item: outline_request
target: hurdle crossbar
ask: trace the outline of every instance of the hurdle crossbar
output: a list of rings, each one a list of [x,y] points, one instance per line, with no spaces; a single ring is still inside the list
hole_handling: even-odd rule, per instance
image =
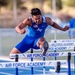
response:
[[[70,50],[74,49],[75,45],[75,41],[74,43],[75,40],[69,41],[71,40],[51,40],[51,42],[49,42],[49,50]]]
[[[16,55],[18,55],[19,58],[29,58],[34,57],[32,58],[44,57],[41,53],[32,53],[34,54],[28,53],[20,53],[22,54],[10,54],[10,58],[16,58]],[[68,53],[70,52],[50,52],[46,53],[45,57],[53,57],[64,56],[68,56]],[[71,56],[75,56],[75,52],[73,51],[69,53],[71,53]]]
[[[67,60],[54,60],[50,61],[31,61],[19,62],[1,62],[0,64],[0,68],[17,68],[15,67],[20,68],[33,67],[37,67],[50,66],[56,66],[57,62],[60,62],[61,65],[67,65]]]
[[[73,50],[74,48],[74,46],[56,46],[58,47],[54,46],[50,46],[48,50]]]
[[[56,40],[51,40],[51,42],[74,42],[75,44],[75,39],[54,39]]]

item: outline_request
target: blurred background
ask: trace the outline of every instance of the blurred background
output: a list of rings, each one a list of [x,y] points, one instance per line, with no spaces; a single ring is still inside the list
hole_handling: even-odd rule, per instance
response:
[[[42,13],[46,15],[51,17],[52,19],[54,16],[54,19],[58,19],[57,18],[64,22],[68,22],[72,17],[75,17],[75,0],[70,1],[72,0],[0,0],[0,28],[13,28],[19,23],[25,19],[25,18],[30,16],[30,11],[33,7],[37,7],[41,9]]]
[[[26,35],[21,35],[17,33],[16,34],[15,28],[18,24],[26,18],[30,16],[30,10],[35,7],[39,8],[40,9],[41,9],[43,15],[50,17],[57,23],[62,27],[66,26],[64,25],[69,25],[69,21],[73,18],[75,17],[75,0],[0,0],[0,55],[3,56],[8,56],[12,48],[20,41],[21,41],[21,39]],[[45,36],[48,42],[50,42],[51,39],[67,39],[68,37],[68,31],[64,32],[51,28],[53,27],[48,27],[46,31],[47,35],[46,33]]]

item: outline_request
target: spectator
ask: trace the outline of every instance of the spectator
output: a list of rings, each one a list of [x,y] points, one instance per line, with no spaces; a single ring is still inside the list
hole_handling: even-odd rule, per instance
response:
[[[75,38],[75,18],[72,18],[70,21],[69,26],[69,30],[68,35],[70,39]]]

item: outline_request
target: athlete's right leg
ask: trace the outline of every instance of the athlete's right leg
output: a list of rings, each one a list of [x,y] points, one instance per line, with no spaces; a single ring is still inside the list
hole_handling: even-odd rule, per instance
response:
[[[10,53],[11,54],[23,53],[29,50],[32,46],[33,41],[31,37],[26,36],[24,39],[13,48]]]
[[[18,50],[18,49],[14,47],[11,51],[10,54],[22,53]]]
[[[45,55],[49,47],[49,46],[48,42],[44,39],[46,38],[41,37],[41,38],[36,39],[34,43],[34,48],[36,49],[40,48],[42,51],[42,55]]]
[[[12,54],[16,54],[21,53],[18,49],[14,47],[11,51],[9,55],[9,58],[12,59],[14,58],[10,58],[11,53]]]

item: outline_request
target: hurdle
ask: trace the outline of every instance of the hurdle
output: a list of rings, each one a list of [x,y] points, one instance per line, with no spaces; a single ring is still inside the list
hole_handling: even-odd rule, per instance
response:
[[[75,44],[72,39],[72,41],[67,40],[67,41],[65,40],[63,41],[63,43],[61,43],[61,40],[60,41],[58,40],[58,42],[54,40],[54,42],[53,41],[51,43],[49,43],[49,45],[50,47],[49,47],[49,50],[55,50],[56,51],[56,50],[69,50],[69,49],[74,49],[75,47],[74,46],[75,46]],[[55,52],[53,53],[53,52],[48,53],[45,56],[47,57],[68,56],[68,54],[69,52],[61,52],[59,53],[59,52]],[[22,55],[24,55],[24,59],[26,56],[27,58],[33,57],[33,58],[36,58],[36,57],[43,57],[42,54],[39,53],[37,54],[36,52],[35,54],[33,53],[33,54],[20,54],[21,57],[22,57]],[[72,56],[75,56],[75,52],[74,51],[70,52]],[[10,56],[11,58],[14,58],[15,57],[15,54]],[[69,75],[70,73],[68,74]],[[44,69],[44,70],[46,70]],[[44,71],[44,72],[46,72]],[[66,42],[65,41],[66,41]],[[55,59],[56,60],[56,59]],[[70,64],[69,64],[70,65]],[[44,67],[45,68],[45,67]]]
[[[54,39],[56,40],[51,40],[50,44],[49,42],[50,46],[52,46],[50,49],[54,50],[55,53],[57,50],[74,50],[75,52],[75,39],[60,39],[58,40]],[[74,75],[75,73],[75,54],[74,56]],[[54,60],[56,60],[56,57],[54,57]],[[54,47],[53,48],[53,46],[54,46]],[[59,46],[60,46],[60,47],[59,48]]]
[[[18,57],[21,56],[21,59],[22,57],[25,58],[25,57],[28,57],[29,58],[31,57],[32,58],[33,57],[33,58],[37,58],[37,57],[46,57],[47,56],[47,57],[50,57],[51,56],[52,57],[56,56],[57,57],[57,56],[68,56],[68,59],[67,59],[68,60],[68,75],[71,75],[71,64],[70,65],[71,55],[75,55],[75,53],[74,52],[51,52],[46,54],[45,56],[42,56],[42,54],[39,53],[33,53],[33,54],[27,53],[26,55],[24,52],[23,54],[18,54]],[[38,61],[40,63],[40,62],[45,62],[46,63],[47,62],[48,64],[45,64],[43,65],[44,68],[45,69],[45,66],[54,66],[55,65],[54,63],[57,62],[57,66],[59,66],[57,67],[55,72],[58,72],[59,73],[60,72],[60,65],[59,65],[61,63],[61,65],[64,65],[67,64],[67,61],[65,60],[62,61],[62,60],[52,60],[52,61],[40,61],[40,62]],[[10,55],[10,58],[15,58],[16,54],[12,54]],[[35,66],[31,66],[31,67],[35,67]],[[33,75],[33,72],[32,72],[32,75]],[[33,71],[32,69],[31,71]],[[40,67],[41,65],[39,66]],[[28,66],[25,66],[28,67]],[[34,62],[34,61],[33,61]],[[25,62],[26,63],[26,62]],[[17,67],[18,67],[18,66]],[[37,67],[37,66],[36,66]],[[45,71],[45,70],[44,70]],[[44,74],[45,74],[45,73]]]
[[[0,64],[1,65],[3,66],[0,66],[0,68],[5,67],[6,68],[10,68],[11,67],[16,68],[16,72],[17,70],[16,75],[18,75],[18,68],[19,68],[23,67],[23,66],[18,66],[18,64],[24,64],[24,65],[24,69],[26,67],[31,67],[31,74],[33,75],[34,74],[33,69],[33,67],[43,67],[45,71],[45,66],[50,66],[57,65],[56,68],[55,72],[58,72],[59,74],[60,70],[62,64],[63,65],[67,64],[68,61],[68,75],[71,75],[71,66],[70,59],[71,61],[71,56],[75,56],[75,52],[74,51],[70,52],[52,52],[48,53],[44,56],[41,55],[43,54],[37,53],[32,53],[34,52],[25,54],[24,53],[20,54],[14,54],[12,55],[11,53],[10,58],[14,58],[14,59],[18,61],[13,62],[12,63],[12,64],[9,63],[11,62],[7,63],[9,62],[5,63],[7,64],[1,63]],[[54,42],[52,42],[48,45],[50,45],[49,50],[60,50],[64,49],[62,50],[74,49],[74,46],[75,44],[71,42],[72,43],[69,42],[65,44],[65,42],[62,44],[61,45],[59,41],[59,45],[56,41],[56,43]],[[63,60],[64,61],[58,60],[56,60],[52,61],[54,60],[50,61],[45,61],[45,57],[57,57],[58,56],[68,56],[68,57],[67,61]],[[28,58],[32,58],[32,61],[31,59],[29,63],[28,62],[18,62],[19,57],[20,58],[26,58],[24,57]],[[37,58],[38,57],[42,57],[43,59],[43,61],[38,61],[33,61],[33,58]],[[42,63],[42,65],[39,65],[39,66],[37,65],[38,66],[32,64],[35,64],[37,64],[37,63],[38,62],[38,64],[39,64]],[[7,66],[7,65],[12,65],[11,66]],[[16,59],[16,55],[18,58]],[[30,64],[31,64],[33,65],[27,65]],[[13,65],[16,64],[15,66]],[[60,65],[58,65],[59,63]],[[67,46],[68,45],[70,46]],[[57,67],[58,66],[58,69]]]
[[[34,74],[33,71],[33,67],[31,67],[31,74],[33,75]],[[33,54],[33,48],[31,48],[31,54]],[[31,61],[33,61],[33,57],[31,57]]]
[[[45,54],[47,55],[44,56],[40,53],[32,53],[34,54],[28,53],[24,53],[18,54],[18,58],[27,58],[34,57],[32,58],[45,57],[56,57],[54,56],[58,57],[62,56],[60,57],[64,56],[68,56],[68,54],[69,52],[49,52]],[[16,55],[17,54],[11,54],[10,57],[11,58],[15,59]],[[71,54],[71,56],[75,56],[75,52],[73,51],[70,52]]]
[[[37,61],[39,62],[35,61],[31,62],[33,61],[28,62],[30,61],[26,62],[12,62],[0,63],[1,67],[0,65],[0,68],[12,68],[10,67],[15,68],[20,68],[33,67],[38,67],[49,66],[47,67],[52,66],[53,66],[57,64],[58,62],[59,64],[59,61],[61,64],[62,65],[66,64],[65,65],[67,64],[67,61],[64,60],[62,61],[61,62],[59,60],[57,61]],[[56,71],[56,72],[60,72],[60,68],[59,65]],[[18,72],[16,72],[16,74],[14,75],[18,75]],[[34,73],[30,74],[33,75],[33,74]],[[17,71],[19,70],[15,70]]]
[[[15,62],[18,62],[18,55],[16,55]],[[16,75],[18,75],[18,68],[16,66]]]
[[[56,62],[55,62],[51,61],[53,62],[49,61],[43,61],[45,62],[41,61],[36,62],[38,61],[30,62],[32,61],[28,62],[30,61],[26,62],[12,62],[0,63],[0,68],[20,68],[33,67],[40,67],[47,66],[51,66],[56,64]],[[66,64],[66,61],[61,61],[62,66],[64,64]],[[14,75],[18,75],[18,72],[16,72],[16,74]],[[30,74],[33,75],[33,74],[34,73]],[[59,72],[58,69],[57,71]],[[15,70],[17,71],[19,70]]]

